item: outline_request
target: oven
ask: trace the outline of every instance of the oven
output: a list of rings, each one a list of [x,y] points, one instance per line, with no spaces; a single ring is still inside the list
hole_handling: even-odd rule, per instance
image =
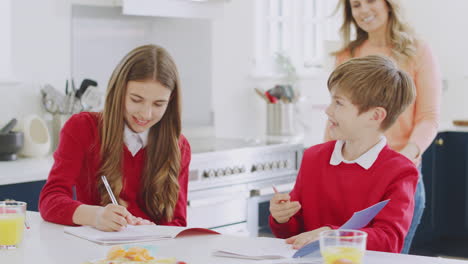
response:
[[[189,185],[187,215],[188,226],[209,228],[227,234],[236,234],[246,236],[268,235],[268,212],[269,201],[273,195],[272,185],[274,185],[282,192],[290,191],[294,185],[302,156],[303,148],[301,144],[269,144],[257,141],[248,141],[240,139],[206,139],[200,140],[189,139],[192,149],[192,159],[189,172]]]

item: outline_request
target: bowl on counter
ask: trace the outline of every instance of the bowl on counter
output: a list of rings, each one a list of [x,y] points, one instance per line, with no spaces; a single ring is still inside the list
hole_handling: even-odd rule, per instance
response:
[[[9,132],[7,133],[0,133],[0,161],[12,161],[17,159],[17,154],[24,144],[24,136],[22,132]]]

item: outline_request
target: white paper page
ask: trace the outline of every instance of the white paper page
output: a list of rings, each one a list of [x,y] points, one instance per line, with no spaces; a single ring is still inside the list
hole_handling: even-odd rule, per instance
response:
[[[291,258],[297,250],[292,249],[292,245],[286,244],[284,240],[280,239],[276,239],[264,238],[258,237],[260,238],[255,238],[256,242],[254,247],[250,247],[243,245],[230,246],[229,248],[221,248],[212,253],[213,255],[223,257],[227,257],[247,259],[253,259],[257,260],[266,259],[274,259]]]
[[[168,239],[173,238],[179,233],[185,229],[184,227],[166,226],[147,225],[133,226],[129,225],[121,231],[117,232],[106,232],[98,230],[92,227],[87,226],[73,227],[65,227],[64,230],[67,233],[89,240],[97,242],[121,242],[136,241],[154,239]]]

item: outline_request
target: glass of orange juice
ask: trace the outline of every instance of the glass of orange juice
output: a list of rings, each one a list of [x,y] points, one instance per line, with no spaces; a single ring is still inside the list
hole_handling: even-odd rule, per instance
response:
[[[0,201],[0,249],[12,249],[16,248],[21,243],[23,236],[25,221],[26,208],[27,204],[25,202],[13,201]]]
[[[356,230],[343,229],[339,230],[331,230],[320,232],[320,250],[325,264],[362,264],[363,257],[366,249],[367,233],[362,231]]]

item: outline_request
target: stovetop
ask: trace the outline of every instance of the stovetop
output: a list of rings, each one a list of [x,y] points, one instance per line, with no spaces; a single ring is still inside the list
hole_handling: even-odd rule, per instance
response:
[[[252,139],[230,138],[219,138],[208,137],[204,138],[188,138],[191,147],[192,153],[199,153],[212,152],[223,151],[242,148],[255,147],[271,145],[277,145],[274,143],[268,143],[264,141],[257,139]]]

